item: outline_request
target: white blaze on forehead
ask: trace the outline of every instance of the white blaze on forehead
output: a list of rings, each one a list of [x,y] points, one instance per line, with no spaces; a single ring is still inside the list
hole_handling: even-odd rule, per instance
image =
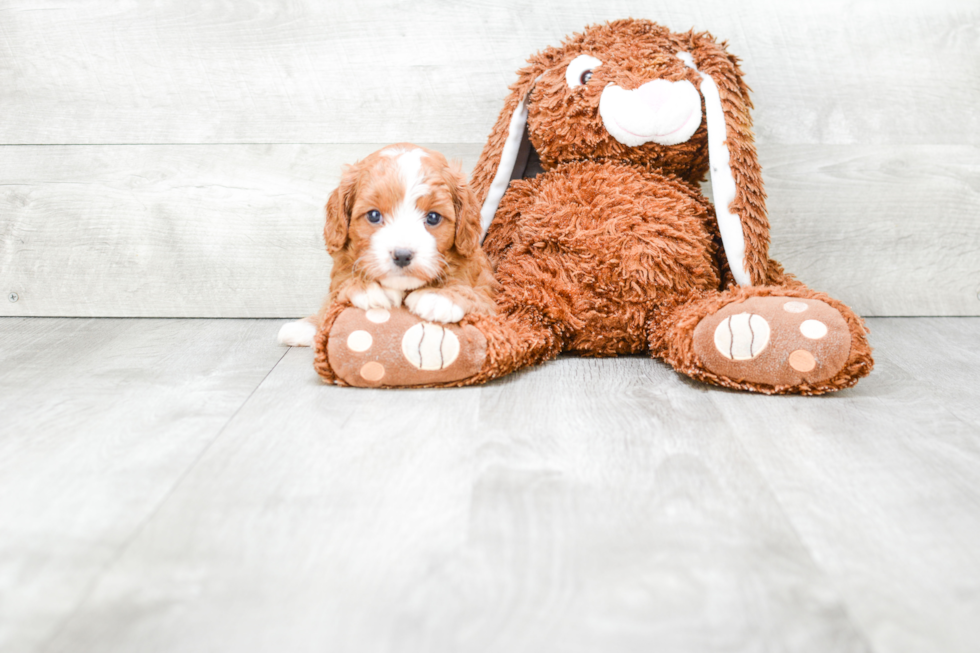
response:
[[[422,149],[417,148],[410,151],[398,154],[396,160],[398,168],[405,190],[404,202],[410,202],[413,207],[416,201],[426,193],[428,188],[424,183],[424,176],[422,166],[422,157],[426,154]]]

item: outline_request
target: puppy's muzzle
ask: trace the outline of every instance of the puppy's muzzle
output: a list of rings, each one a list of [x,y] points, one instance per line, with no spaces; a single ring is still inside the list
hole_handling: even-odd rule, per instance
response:
[[[397,248],[390,254],[395,265],[400,268],[404,268],[411,264],[414,254],[412,250]]]

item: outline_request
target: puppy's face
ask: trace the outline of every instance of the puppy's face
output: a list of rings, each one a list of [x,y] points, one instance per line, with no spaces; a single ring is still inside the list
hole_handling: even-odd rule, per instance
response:
[[[407,290],[418,288],[446,275],[448,266],[454,257],[467,255],[478,246],[479,228],[475,202],[460,171],[451,166],[441,154],[409,144],[401,144],[383,148],[347,170],[341,184],[328,203],[326,237],[329,251],[345,249],[355,273],[389,288]]]

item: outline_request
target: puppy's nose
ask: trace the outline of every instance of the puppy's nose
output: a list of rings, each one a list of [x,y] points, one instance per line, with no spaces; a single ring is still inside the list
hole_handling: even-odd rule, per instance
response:
[[[414,253],[412,250],[404,249],[395,249],[392,253],[392,259],[396,266],[403,268],[407,266],[411,263]]]

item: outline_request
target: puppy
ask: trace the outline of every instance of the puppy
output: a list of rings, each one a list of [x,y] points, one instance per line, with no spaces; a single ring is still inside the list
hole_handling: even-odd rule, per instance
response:
[[[469,313],[492,313],[495,308],[493,297],[497,285],[488,260],[479,245],[481,230],[478,204],[458,165],[450,165],[441,153],[405,143],[388,146],[345,169],[339,186],[327,201],[324,235],[327,249],[333,258],[330,293],[319,314],[282,326],[278,342],[291,346],[310,346],[329,307],[340,300],[362,309],[405,307],[424,320],[444,323],[457,322]]]

